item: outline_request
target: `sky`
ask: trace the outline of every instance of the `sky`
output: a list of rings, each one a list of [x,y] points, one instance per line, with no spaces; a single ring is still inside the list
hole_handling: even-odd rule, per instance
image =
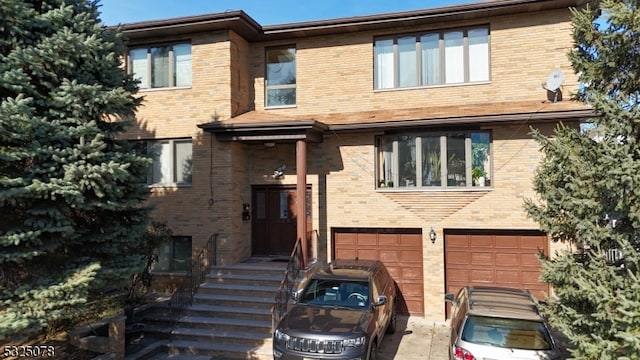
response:
[[[323,0],[319,1],[305,0],[100,0],[101,21],[106,25],[113,25],[152,20],[159,20],[177,17],[225,12],[231,10],[242,10],[263,26],[288,23],[328,19],[432,8],[475,2],[479,2],[483,0]]]

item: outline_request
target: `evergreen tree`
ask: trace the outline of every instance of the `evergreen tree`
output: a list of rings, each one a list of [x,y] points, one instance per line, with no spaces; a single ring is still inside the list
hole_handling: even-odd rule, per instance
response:
[[[640,359],[640,258],[638,253],[640,232],[640,2],[636,0],[602,0],[596,7],[573,10],[573,34],[575,45],[569,56],[582,85],[575,97],[592,106],[597,116],[593,120],[597,130],[592,137],[574,128],[560,126],[552,138],[533,132],[541,146],[544,156],[533,183],[540,199],[526,201],[527,212],[554,240],[568,244],[575,250],[542,259],[542,279],[552,286],[555,294],[542,309],[553,325],[566,334],[575,346],[571,356],[577,359]]]
[[[119,139],[140,102],[134,96],[138,85],[119,67],[126,48],[119,30],[104,27],[100,24],[97,0],[0,0],[0,170],[0,339],[15,339],[40,330],[53,320],[69,318],[81,311],[90,290],[109,284],[113,286],[124,285],[131,275],[145,266],[139,250],[149,216],[149,209],[144,205],[149,191],[139,184],[149,165],[149,159],[136,153],[130,143]]]

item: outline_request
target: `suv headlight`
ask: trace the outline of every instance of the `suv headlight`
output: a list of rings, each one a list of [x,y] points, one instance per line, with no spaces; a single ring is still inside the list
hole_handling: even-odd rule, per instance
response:
[[[276,329],[275,334],[275,340],[278,342],[287,342],[290,338],[290,336],[278,329]]]
[[[362,346],[366,344],[366,337],[364,336],[348,339],[343,340],[343,346],[346,347],[355,347]]]

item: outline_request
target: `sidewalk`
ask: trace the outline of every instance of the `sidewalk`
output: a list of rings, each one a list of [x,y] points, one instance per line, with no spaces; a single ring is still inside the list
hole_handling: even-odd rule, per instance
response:
[[[449,326],[443,322],[439,323],[430,322],[418,317],[398,317],[397,324],[397,329],[395,333],[386,335],[382,343],[379,348],[378,359],[383,360],[448,360]]]

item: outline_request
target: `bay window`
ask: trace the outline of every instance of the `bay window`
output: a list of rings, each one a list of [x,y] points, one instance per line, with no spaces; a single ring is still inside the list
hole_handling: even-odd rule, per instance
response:
[[[491,171],[492,167],[490,150],[491,142],[490,132],[484,131],[458,131],[450,132],[403,135],[387,135],[376,138],[376,183],[378,188],[417,189],[448,188],[468,188],[490,186],[492,175]]]
[[[490,81],[490,73],[489,30],[487,26],[483,27],[403,35],[399,36],[377,38],[374,43],[374,89],[385,89],[481,82]]]

